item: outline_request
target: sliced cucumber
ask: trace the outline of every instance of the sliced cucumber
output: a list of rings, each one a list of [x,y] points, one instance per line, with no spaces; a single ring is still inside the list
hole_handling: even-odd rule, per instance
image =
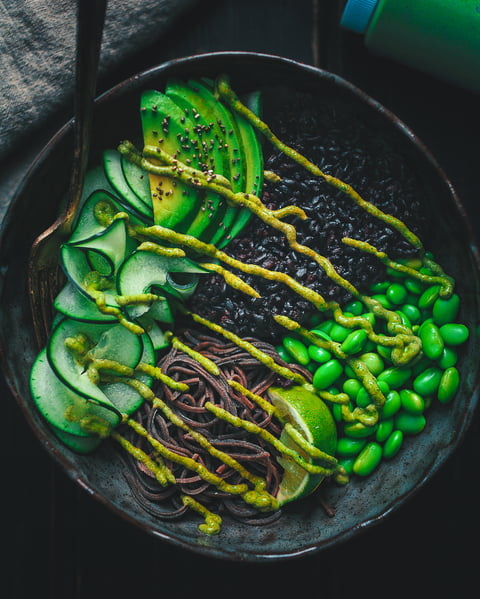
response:
[[[116,323],[118,319],[114,316],[100,311],[93,299],[80,292],[76,286],[68,281],[55,298],[54,303],[54,307],[57,312],[72,319],[87,322],[105,322]]]
[[[121,413],[130,415],[138,409],[142,404],[144,400],[140,393],[126,382],[117,382],[100,385],[103,392]],[[143,344],[143,353],[140,361],[154,367],[155,361],[155,351],[151,340],[148,335],[142,336]],[[134,377],[147,386],[151,386],[153,379],[150,375],[140,373]]]
[[[33,399],[38,409],[50,425],[54,428],[56,433],[60,432],[80,438],[92,437],[91,433],[87,432],[82,427],[82,420],[95,418],[100,420],[108,428],[113,428],[119,424],[121,418],[117,412],[91,401],[79,395],[57,377],[48,360],[46,351],[44,348],[37,357],[33,366],[30,377],[30,387]]]
[[[77,290],[90,300],[95,302],[97,292],[89,288],[88,283],[88,278],[92,272],[91,265],[84,250],[73,245],[64,244],[61,248],[61,261],[63,269],[69,282],[71,282]],[[110,277],[111,280],[105,279],[103,288],[101,290],[105,297],[106,306],[119,307],[115,300],[117,293],[113,277]]]
[[[127,236],[125,220],[118,219],[100,233],[88,239],[72,243],[66,243],[61,248],[61,261],[63,269],[69,281],[82,293],[91,300],[95,301],[97,294],[97,286],[90,287],[93,271],[102,277],[102,291],[105,295],[106,305],[118,308],[115,298],[117,294],[114,275],[127,256],[136,246],[136,242]]]
[[[92,270],[95,270],[103,276],[110,277],[115,272],[123,261],[127,253],[127,233],[125,221],[122,219],[117,219],[109,226],[101,232],[81,241],[71,242],[67,242],[68,245],[84,250],[86,258],[90,265]]]
[[[82,454],[90,454],[99,447],[103,440],[102,438],[95,436],[83,437],[78,435],[74,435],[60,430],[55,427],[51,426],[54,433],[63,443],[65,445],[77,453]]]
[[[82,193],[82,199],[81,206],[83,206],[86,200],[97,190],[101,190],[114,196],[116,195],[114,188],[110,184],[105,174],[103,165],[100,165],[88,170],[85,177]]]
[[[169,344],[165,337],[164,333],[161,328],[157,320],[152,317],[150,313],[147,313],[139,318],[138,322],[145,331],[149,337],[151,341],[154,351],[157,352],[168,347]]]
[[[75,227],[68,241],[73,244],[73,243],[87,239],[104,232],[109,225],[107,217],[102,221],[101,215],[107,213],[115,214],[121,212],[125,212],[125,207],[111,193],[98,188],[88,197],[83,206],[77,219]],[[145,222],[140,220],[136,215],[130,212],[129,215],[129,220],[133,225],[144,226]]]
[[[122,163],[121,154],[116,150],[106,150],[103,155],[103,163],[106,176],[110,184],[123,201],[135,211],[149,218],[153,218],[153,211],[151,207],[141,200],[131,187],[125,177]]]
[[[124,177],[130,187],[143,203],[144,202],[153,215],[152,201],[148,173],[136,164],[130,161],[124,156],[122,154],[121,163]]]
[[[193,293],[198,283],[198,275],[209,272],[188,258],[175,258],[163,256],[151,252],[139,250],[132,253],[122,265],[117,274],[117,287],[120,295],[131,295],[147,293],[155,286],[167,293],[181,299],[189,298]]]
[[[138,363],[143,352],[143,343],[141,337],[132,333],[125,327],[119,324],[114,325],[82,322],[64,318],[52,332],[47,347],[47,354],[48,360],[54,372],[61,381],[76,393],[85,398],[94,401],[107,408],[116,411],[115,407],[95,382],[90,377],[88,370],[85,365],[77,360],[74,355],[67,347],[67,340],[73,339],[85,336],[91,348],[88,352],[92,358],[113,360],[126,367],[134,368]]]

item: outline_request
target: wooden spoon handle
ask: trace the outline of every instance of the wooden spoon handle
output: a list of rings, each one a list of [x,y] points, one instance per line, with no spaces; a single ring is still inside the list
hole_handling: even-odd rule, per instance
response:
[[[76,50],[76,62],[74,104],[74,156],[70,192],[70,201],[67,207],[62,228],[65,233],[69,232],[82,195],[83,186],[88,160],[93,110],[97,79],[97,73],[105,16],[107,0],[78,0]]]

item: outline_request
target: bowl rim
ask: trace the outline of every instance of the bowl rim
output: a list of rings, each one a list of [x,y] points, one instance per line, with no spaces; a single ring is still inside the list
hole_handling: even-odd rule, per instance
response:
[[[48,453],[62,468],[71,479],[114,513],[147,533],[187,550],[202,554],[206,556],[235,561],[269,561],[295,558],[318,552],[347,541],[356,534],[380,523],[398,509],[407,500],[414,496],[440,468],[463,440],[472,420],[478,401],[480,381],[480,373],[477,372],[470,402],[452,442],[440,450],[435,460],[425,471],[420,479],[406,493],[393,497],[392,501],[377,514],[359,522],[324,541],[320,539],[293,551],[269,553],[258,547],[250,552],[238,551],[227,551],[217,548],[187,542],[168,533],[153,529],[116,506],[106,497],[91,485],[39,430],[11,375],[1,334],[0,336],[0,364],[3,376],[12,394],[37,438]],[[195,54],[170,60],[137,73],[116,84],[98,96],[95,101],[97,106],[124,94],[137,85],[139,80],[144,81],[162,74],[178,66],[182,67],[211,60],[227,60],[233,57],[287,65],[322,79],[326,79],[355,97],[385,118],[420,151],[447,188],[469,236],[468,241],[477,270],[480,272],[480,253],[464,207],[451,182],[429,149],[409,127],[391,111],[354,84],[335,73],[285,57],[272,54],[238,51],[221,51]],[[31,163],[7,208],[0,229],[0,256],[3,251],[3,241],[10,224],[11,215],[29,180],[49,156],[53,148],[72,128],[74,119],[70,119],[49,139]],[[2,281],[0,273],[0,290]]]

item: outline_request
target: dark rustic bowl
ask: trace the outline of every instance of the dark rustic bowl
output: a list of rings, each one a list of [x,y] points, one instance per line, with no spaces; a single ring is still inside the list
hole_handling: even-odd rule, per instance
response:
[[[327,499],[336,510],[336,516],[330,519],[313,498],[291,506],[276,524],[262,528],[242,525],[227,519],[220,535],[208,537],[198,533],[198,517],[170,522],[159,521],[138,507],[122,474],[118,455],[108,443],[93,455],[86,457],[74,454],[57,441],[35,409],[29,393],[29,372],[36,353],[26,282],[28,252],[33,239],[53,221],[66,188],[70,169],[72,126],[69,122],[50,142],[38,157],[12,203],[3,224],[0,251],[0,290],[1,294],[0,335],[4,374],[14,395],[41,444],[75,481],[112,510],[149,533],[180,546],[213,557],[255,561],[286,558],[314,552],[345,541],[366,528],[382,521],[388,514],[397,509],[436,472],[458,445],[470,423],[477,400],[479,376],[478,360],[479,344],[477,335],[472,333],[462,361],[462,384],[457,398],[448,408],[432,410],[425,431],[417,437],[411,438],[394,461],[380,466],[374,475],[341,488],[332,485],[327,492]],[[254,89],[269,85],[283,84],[351,104],[364,121],[383,134],[403,155],[425,189],[425,210],[431,225],[433,249],[439,262],[456,278],[463,303],[462,320],[474,331],[479,319],[479,273],[476,248],[461,204],[448,180],[428,151],[408,128],[388,111],[356,88],[335,75],[282,58],[248,53],[219,53],[196,56],[167,63],[123,82],[98,99],[95,118],[92,163],[98,161],[98,152],[104,148],[115,147],[121,138],[135,134],[129,129],[137,114],[139,91],[147,87],[162,87],[169,76],[215,75],[227,71],[236,90]]]

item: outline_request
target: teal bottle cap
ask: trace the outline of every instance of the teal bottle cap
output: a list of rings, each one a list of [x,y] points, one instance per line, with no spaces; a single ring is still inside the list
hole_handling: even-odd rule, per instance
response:
[[[370,20],[378,3],[378,0],[348,0],[343,12],[340,24],[343,27],[358,33],[364,33],[368,26]]]

